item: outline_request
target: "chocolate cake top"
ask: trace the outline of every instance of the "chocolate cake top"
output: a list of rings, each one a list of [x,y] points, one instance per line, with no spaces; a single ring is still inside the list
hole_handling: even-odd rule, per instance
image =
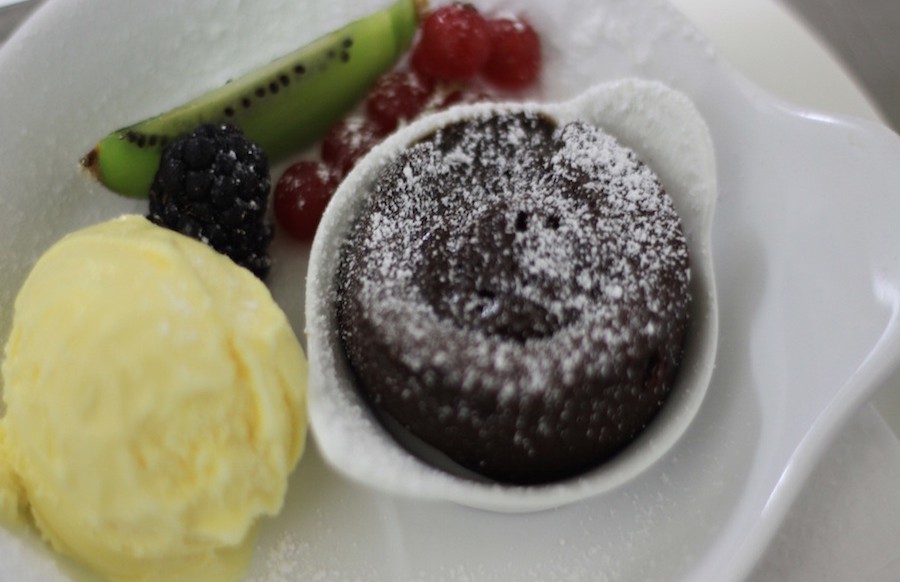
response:
[[[689,272],[687,247],[674,206],[653,172],[610,135],[579,121],[560,126],[540,114],[521,113],[486,117],[444,127],[410,147],[382,173],[369,202],[355,226],[346,250],[345,279],[352,281],[372,325],[382,328],[404,366],[415,372],[442,361],[467,364],[439,366],[460,387],[494,386],[507,398],[520,391],[541,391],[556,383],[575,385],[585,377],[609,376],[665,334],[672,317],[683,323],[688,297]]]

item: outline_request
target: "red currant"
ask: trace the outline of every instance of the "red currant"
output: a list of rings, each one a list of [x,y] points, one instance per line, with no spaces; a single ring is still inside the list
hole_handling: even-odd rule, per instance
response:
[[[455,3],[435,10],[427,15],[421,26],[421,36],[413,50],[411,64],[415,70],[443,81],[464,81],[472,78],[480,71],[486,62],[490,53],[490,40],[486,21],[472,5]]]
[[[312,240],[324,210],[337,187],[340,180],[329,166],[321,162],[305,160],[289,166],[276,183],[274,191],[273,209],[277,223],[294,238],[307,243]]]
[[[358,160],[385,137],[385,132],[372,120],[360,117],[352,117],[344,120],[335,125],[323,138],[321,146],[321,154],[322,160],[338,171],[341,177],[345,176],[353,167]]]
[[[539,36],[528,23],[520,19],[498,18],[487,21],[491,45],[490,55],[482,72],[485,79],[499,88],[510,90],[522,89],[534,83],[538,76],[541,68],[541,48]]]
[[[471,104],[492,100],[488,94],[478,91],[474,91],[466,87],[460,87],[449,91],[440,98],[434,106],[435,110],[440,111],[458,104]]]
[[[374,86],[366,101],[366,108],[369,117],[385,135],[395,130],[401,121],[409,121],[419,115],[426,105],[434,92],[435,85],[433,80],[411,71],[396,71],[383,76]]]

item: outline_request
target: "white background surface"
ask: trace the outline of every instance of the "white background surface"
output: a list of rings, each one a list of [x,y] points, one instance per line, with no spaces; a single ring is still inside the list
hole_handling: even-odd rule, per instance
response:
[[[730,3],[726,11],[717,0],[669,0],[712,41],[719,53],[743,75],[773,95],[793,104],[815,111],[885,122],[875,105],[853,79],[854,72],[847,70],[820,35],[790,9],[790,1],[752,0]],[[874,401],[878,410],[895,433],[900,434],[900,385],[881,393]],[[853,20],[852,12],[857,9],[856,3],[849,0],[844,2],[847,20]],[[831,12],[835,17],[840,17],[840,2],[830,2]],[[878,2],[868,1],[867,6],[871,11]],[[874,19],[875,15],[870,13],[867,18]],[[869,42],[864,37],[857,42]]]
[[[743,75],[773,95],[793,104],[815,111],[885,122],[875,105],[853,79],[853,72],[846,69],[822,38],[789,9],[790,0],[780,2],[771,0],[747,0],[731,3],[726,10],[715,0],[669,0],[711,40],[721,55]],[[875,400],[876,407],[895,433],[900,434],[900,384],[893,389],[882,392]],[[843,3],[849,21],[857,7],[855,2],[848,0]],[[841,2],[830,2],[831,13],[839,17]],[[878,4],[870,0],[866,3],[870,11]],[[858,42],[868,42],[864,37]]]
[[[788,10],[787,3],[770,0],[744,0],[728,3],[727,8],[718,0],[669,0],[711,40],[721,55],[746,77],[772,94],[795,104],[818,111],[849,115],[878,120],[878,115],[863,93],[816,35]],[[855,9],[854,0],[844,1],[848,11]]]
[[[843,581],[895,582],[900,579],[900,443],[887,425],[900,432],[900,386],[894,386],[876,397],[876,407],[868,407],[856,416],[822,461],[753,576],[752,582],[785,581]],[[723,58],[757,85],[788,102],[814,111],[880,120],[875,108],[821,41],[782,4],[768,0],[746,0],[724,4],[716,0],[671,0],[713,43]],[[854,1],[845,2],[848,11],[856,9]]]

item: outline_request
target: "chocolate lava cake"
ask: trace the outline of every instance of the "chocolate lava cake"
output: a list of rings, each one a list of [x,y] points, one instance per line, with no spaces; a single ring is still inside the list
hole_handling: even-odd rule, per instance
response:
[[[338,273],[336,307],[340,338],[359,390],[382,418],[388,418],[459,465],[489,479],[514,484],[545,483],[577,475],[614,456],[636,438],[664,405],[678,370],[689,317],[689,255],[679,216],[655,173],[630,150],[599,129],[580,121],[563,124],[537,113],[492,113],[446,125],[411,145],[383,168],[342,249]]]

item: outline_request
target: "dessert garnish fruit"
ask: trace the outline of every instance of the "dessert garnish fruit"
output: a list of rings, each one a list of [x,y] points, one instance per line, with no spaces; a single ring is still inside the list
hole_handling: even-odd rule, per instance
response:
[[[368,96],[365,103],[367,116],[374,124],[381,136],[385,135],[395,130],[401,123],[414,119],[419,116],[428,105],[435,91],[435,80],[427,76],[418,74],[413,71],[395,71],[384,76],[377,82]]]
[[[196,99],[160,115],[115,131],[103,139],[82,159],[82,163],[108,188],[123,195],[141,198],[146,197],[158,167],[162,151],[171,141],[205,123],[227,122],[238,126],[274,160],[296,152],[318,140],[331,126],[358,103],[372,84],[404,55],[418,27],[419,13],[425,8],[422,0],[396,0],[392,5],[346,26]]]
[[[299,217],[325,206],[320,202],[329,200],[336,188],[360,158],[398,128],[426,114],[443,110],[451,106],[493,99],[498,96],[520,95],[535,86],[539,78],[542,62],[540,39],[529,23],[521,17],[484,15],[471,4],[454,3],[437,8],[425,15],[420,32],[413,45],[409,59],[379,79],[368,94],[361,109],[332,126],[322,140],[317,159],[325,165],[312,172],[308,157],[296,163],[298,168],[289,167],[275,185],[275,218],[288,234],[301,241],[312,241],[320,215]],[[325,174],[334,178],[324,179]]]
[[[303,451],[306,431],[306,360],[287,319],[258,277],[201,243],[131,214],[69,234],[41,256],[18,294],[3,366],[5,416],[0,421],[0,519],[30,521],[55,550],[84,564],[109,580],[140,580],[148,582],[228,581],[239,578],[249,559],[254,528],[262,516],[276,514],[282,505],[288,478]]]
[[[304,160],[291,165],[282,175],[275,190],[273,202],[274,211],[282,228],[294,238],[303,241],[312,241],[322,214],[340,182],[340,177],[324,161]]]
[[[163,150],[159,169],[150,188],[148,218],[155,223],[204,242],[264,280],[272,265],[267,248],[275,235],[267,213],[270,188],[270,176],[268,158],[259,146],[245,137],[239,128],[228,124],[206,124],[177,139]]]
[[[490,42],[493,48],[481,73],[487,81],[495,86],[508,90],[520,90],[533,84],[539,76],[541,65],[541,55],[540,40],[536,32],[525,20],[506,17],[487,21]]]
[[[431,111],[487,97],[474,83],[482,81],[500,91],[521,91],[535,85],[541,68],[540,38],[524,19],[506,16],[488,19],[471,4],[453,3],[428,12],[426,0],[397,0],[389,7],[350,24],[298,50],[175,109],[111,133],[82,158],[82,164],[110,189],[126,196],[151,198],[150,218],[156,222],[206,242],[264,278],[270,267],[266,249],[273,235],[269,227],[260,228],[256,210],[265,215],[265,208],[257,203],[250,209],[238,209],[229,193],[231,208],[216,194],[224,221],[210,218],[213,201],[196,196],[186,204],[172,202],[181,194],[210,188],[206,182],[217,181],[228,148],[218,150],[219,161],[208,179],[191,170],[189,178],[167,158],[184,157],[182,153],[167,154],[167,149],[182,148],[185,138],[201,126],[235,126],[271,161],[280,160],[320,141],[320,167],[312,173],[307,156],[284,174],[275,184],[275,218],[289,235],[301,241],[310,241],[326,202],[357,160],[401,125]],[[425,22],[411,54],[401,67],[390,71],[410,47],[421,19]],[[237,229],[246,234],[243,241],[228,229]],[[363,101],[362,114],[348,115]],[[233,219],[242,212],[248,215],[246,221]],[[261,172],[261,163],[251,169]]]
[[[548,483],[580,474],[613,457],[639,435],[664,405],[681,361],[690,308],[688,247],[678,214],[656,174],[629,149],[595,126],[579,121],[560,124],[546,114],[523,112],[483,114],[442,126],[411,144],[382,169],[349,233],[337,275],[336,319],[341,342],[359,389],[389,427],[397,426],[475,474],[503,483],[523,484]]]
[[[454,3],[434,10],[423,21],[421,38],[412,51],[411,61],[415,69],[428,76],[446,81],[468,81],[475,77],[487,62],[491,52],[491,46],[487,22],[477,9],[471,4]]]
[[[479,76],[495,87],[509,91],[519,91],[537,82],[542,62],[540,38],[528,22],[522,18],[509,16],[485,17],[473,5],[456,3],[434,10],[424,19],[419,40],[412,49],[411,67],[422,75],[446,82],[469,82]]]

